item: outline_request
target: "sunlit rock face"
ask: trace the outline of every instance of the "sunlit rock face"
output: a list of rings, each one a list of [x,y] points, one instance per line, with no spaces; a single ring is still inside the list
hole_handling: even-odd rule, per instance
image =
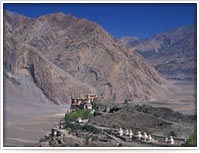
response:
[[[38,89],[42,91],[46,98],[56,104],[65,103],[70,103],[71,96],[78,97],[82,95],[93,93],[110,100],[119,101],[124,101],[125,99],[138,100],[150,100],[161,99],[171,92],[175,88],[165,80],[152,66],[148,65],[140,55],[133,50],[128,50],[121,41],[114,38],[109,34],[98,24],[84,19],[80,19],[73,16],[60,13],[51,14],[42,16],[36,19],[31,19],[8,11],[4,11],[4,70],[23,77],[28,75],[35,84]]]

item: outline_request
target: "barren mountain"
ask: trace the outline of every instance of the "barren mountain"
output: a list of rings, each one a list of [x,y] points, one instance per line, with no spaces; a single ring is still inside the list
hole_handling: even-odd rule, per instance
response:
[[[14,76],[20,76],[20,78],[29,76],[38,89],[51,101],[57,104],[62,103],[68,103],[71,96],[79,96],[88,93],[95,93],[107,99],[121,101],[125,99],[140,100],[146,100],[161,99],[167,95],[174,87],[163,78],[161,76],[156,70],[145,62],[143,58],[134,51],[128,50],[120,41],[115,39],[96,23],[84,19],[80,19],[73,16],[60,13],[56,13],[42,16],[36,19],[32,19],[6,11],[4,11],[4,67],[5,73],[10,73]]]
[[[196,44],[196,27],[192,26],[183,26],[185,27],[180,27],[176,29],[171,30],[161,33],[157,34],[151,38],[145,40],[135,37],[124,37],[121,39],[124,44],[130,49],[132,49],[136,51],[142,55],[150,63],[160,72],[167,78],[174,79],[187,79],[192,80],[196,79],[196,51],[197,53]]]

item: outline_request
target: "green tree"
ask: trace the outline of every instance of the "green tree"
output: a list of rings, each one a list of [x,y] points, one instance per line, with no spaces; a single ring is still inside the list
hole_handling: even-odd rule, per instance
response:
[[[65,122],[72,122],[79,118],[80,117],[82,119],[89,119],[92,115],[90,112],[90,110],[84,109],[80,110],[77,110],[73,112],[69,112],[71,113],[66,114],[65,118]]]
[[[197,145],[197,133],[195,132],[193,132],[186,141],[187,142],[183,145],[186,147],[196,147]]]

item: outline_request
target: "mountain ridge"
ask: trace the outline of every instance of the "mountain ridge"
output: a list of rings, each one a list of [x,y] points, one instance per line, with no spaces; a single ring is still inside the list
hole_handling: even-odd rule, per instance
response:
[[[139,39],[135,40],[134,37],[132,40],[129,36],[129,40],[122,40],[126,38],[122,38],[121,41],[128,47],[126,48],[132,49],[136,51],[142,55],[149,63],[153,65],[155,69],[156,69],[167,78],[170,79],[178,79],[182,80],[186,79],[191,80],[196,80],[196,26],[183,26],[177,28],[165,31],[166,32],[159,33],[147,39]]]
[[[38,78],[39,82],[35,81],[36,84],[50,100],[57,104],[68,102],[73,93],[79,95],[87,93],[96,93],[104,98],[116,101],[123,101],[124,99],[141,100],[152,100],[165,97],[165,95],[170,93],[174,86],[166,80],[153,68],[146,63],[135,51],[131,51],[131,55],[127,55],[127,48],[118,40],[108,33],[100,26],[96,23],[83,19],[77,18],[71,15],[67,15],[60,13],[44,15],[36,19],[30,19],[20,20],[19,28],[15,29],[15,23],[14,25],[8,20],[10,13],[3,12],[8,16],[4,18],[4,31],[5,35],[4,40],[4,68],[9,72],[18,73],[24,75],[18,68],[25,63],[28,62],[32,63],[37,74],[32,72],[30,67],[28,67],[30,76]],[[63,79],[63,76],[58,75],[62,73],[69,78]],[[12,27],[13,31],[9,31],[9,27]],[[27,56],[22,55],[28,51]],[[51,75],[57,73],[55,78]],[[72,91],[68,86],[74,87]],[[40,65],[46,64],[45,68]],[[70,79],[74,79],[77,81],[70,81]],[[131,56],[135,60],[130,60]],[[35,59],[31,59],[34,57],[38,57]],[[39,58],[40,60],[35,60]]]

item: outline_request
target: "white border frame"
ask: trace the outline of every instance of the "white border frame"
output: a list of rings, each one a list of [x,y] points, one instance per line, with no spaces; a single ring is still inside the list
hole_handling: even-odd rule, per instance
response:
[[[0,60],[1,64],[1,74],[0,72],[1,80],[1,107],[1,149],[6,150],[18,150],[22,149],[26,150],[30,150],[34,149],[38,150],[60,150],[62,149],[75,150],[79,149],[88,150],[86,149],[93,150],[95,149],[100,150],[110,149],[115,150],[133,150],[138,149],[147,150],[152,149],[159,150],[163,149],[178,150],[194,150],[199,149],[199,31],[199,4],[200,4],[198,0],[182,1],[133,1],[71,1],[73,0],[67,1],[8,1],[4,0],[2,1],[1,2],[1,56]],[[4,147],[3,144],[3,7],[4,3],[196,3],[197,5],[197,147]]]

